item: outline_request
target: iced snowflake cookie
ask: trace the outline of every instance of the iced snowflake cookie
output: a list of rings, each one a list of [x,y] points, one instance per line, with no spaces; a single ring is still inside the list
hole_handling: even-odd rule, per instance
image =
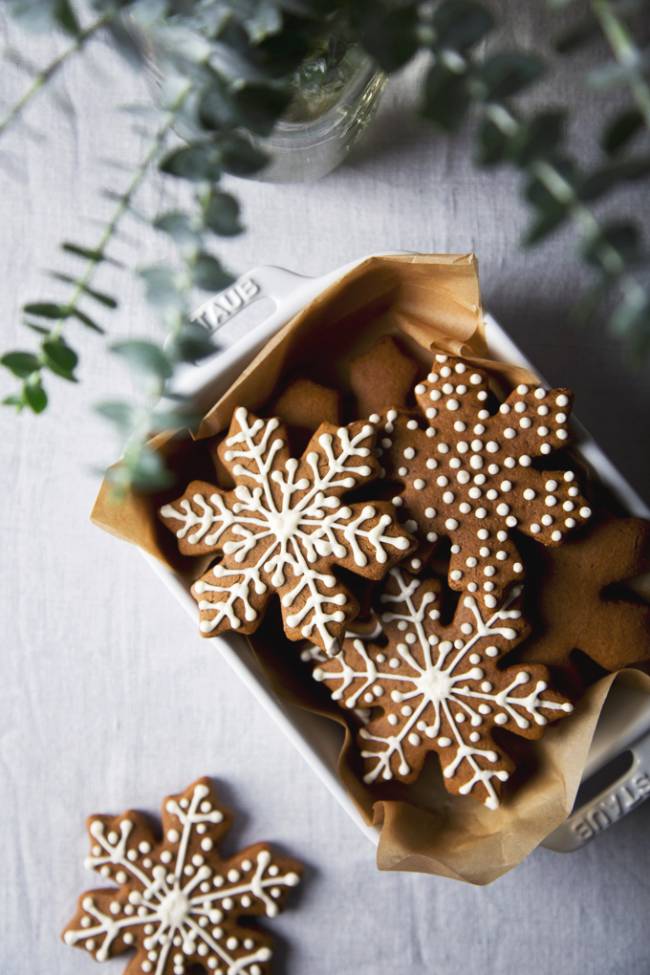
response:
[[[420,417],[393,410],[382,415],[381,460],[388,478],[398,480],[404,486],[399,498],[429,544],[442,535],[451,538],[450,587],[473,594],[488,609],[496,607],[510,582],[523,578],[524,567],[511,533],[514,528],[547,546],[559,545],[569,531],[585,522],[592,514],[580,493],[573,470],[537,470],[532,464],[533,458],[545,459],[567,443],[571,395],[568,390],[519,385],[493,415],[488,408],[490,392],[486,373],[459,359],[438,355],[426,380],[415,387],[415,396],[426,423]]]
[[[208,779],[200,779],[180,794],[164,800],[162,815],[162,839],[156,838],[145,815],[131,811],[116,817],[101,815],[89,818],[90,854],[85,864],[115,886],[89,891],[81,896],[77,912],[62,934],[65,943],[86,949],[98,962],[128,952],[135,952],[126,969],[129,975],[187,975],[202,972],[212,975],[262,975],[270,970],[271,940],[267,934],[239,923],[239,918],[257,915],[276,916],[291,889],[299,883],[301,866],[288,858],[275,856],[266,844],[257,844],[226,860],[221,859],[217,845],[229,828],[230,816],[219,806]]]
[[[609,671],[650,660],[650,606],[628,592],[623,594],[619,589],[626,581],[650,572],[650,522],[635,518],[603,518],[593,522],[588,532],[569,540],[562,547],[539,553],[536,583],[529,594],[531,606],[538,624],[523,648],[520,659],[565,667],[573,650],[579,649],[600,666]]]
[[[502,728],[529,739],[539,738],[547,724],[573,711],[571,703],[549,687],[547,669],[536,665],[498,668],[499,661],[524,638],[526,628],[517,605],[520,590],[514,587],[502,605],[486,612],[471,594],[462,595],[451,625],[440,624],[440,586],[437,580],[412,578],[397,567],[390,572],[381,595],[381,619],[386,645],[353,639],[344,641],[339,655],[322,663],[314,672],[314,677],[328,686],[333,698],[344,708],[379,708],[381,713],[358,731],[358,741],[365,768],[364,781],[369,784],[394,778],[411,783],[420,773],[428,751],[435,751],[439,757],[447,790],[458,795],[473,795],[491,809],[497,807],[500,788],[510,775],[513,763],[494,741],[493,728]]]
[[[300,460],[290,458],[285,430],[277,418],[259,419],[243,408],[236,408],[228,434],[219,447],[219,455],[237,484],[233,491],[224,491],[206,482],[192,482],[181,497],[159,509],[163,523],[176,534],[181,552],[186,555],[221,554],[221,559],[192,586],[192,593],[199,605],[201,632],[208,637],[232,629],[248,634],[257,630],[272,592],[279,594],[285,632],[291,640],[309,639],[331,654],[337,650],[337,640],[359,608],[348,590],[331,571],[337,565],[371,580],[379,579],[412,548],[412,539],[398,524],[392,503],[380,501],[345,504],[342,495],[375,479],[379,468],[373,453],[375,430],[367,421],[340,427],[322,424],[313,436]]]

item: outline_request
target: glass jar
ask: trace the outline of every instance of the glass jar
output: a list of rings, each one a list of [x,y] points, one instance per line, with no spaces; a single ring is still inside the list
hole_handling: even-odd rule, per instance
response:
[[[320,58],[309,59],[293,79],[294,97],[286,113],[279,121],[270,137],[258,142],[271,158],[269,165],[254,178],[274,182],[300,182],[320,179],[340,164],[373,116],[387,77],[358,46],[351,44],[346,47],[341,57],[333,67]]]

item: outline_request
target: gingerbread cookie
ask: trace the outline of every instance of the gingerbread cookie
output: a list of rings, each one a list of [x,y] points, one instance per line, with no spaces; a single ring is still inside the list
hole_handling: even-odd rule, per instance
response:
[[[556,549],[540,552],[536,560],[539,564],[529,594],[531,609],[539,624],[523,648],[519,659],[565,667],[573,650],[579,649],[600,666],[609,671],[650,660],[650,605],[608,590],[650,571],[650,522],[635,518],[606,518],[593,524],[587,533],[567,540],[566,544]]]
[[[341,395],[337,390],[322,385],[308,379],[300,378],[290,383],[272,403],[269,412],[276,416],[287,426],[314,431],[324,422],[339,426],[341,422]]]
[[[219,857],[218,844],[230,826],[230,816],[219,806],[208,779],[200,779],[183,792],[164,801],[162,813],[163,839],[156,838],[145,815],[130,811],[120,816],[93,815],[88,821],[90,852],[86,865],[117,886],[92,890],[80,896],[77,912],[62,934],[64,943],[86,949],[98,962],[130,951],[136,953],[127,966],[128,975],[188,975],[201,972],[211,975],[260,975],[269,971],[271,940],[266,933],[239,924],[239,918],[260,915],[274,917],[282,907],[289,891],[299,883],[301,868],[295,861],[274,855],[267,844],[257,844],[226,860]]]
[[[415,389],[415,397],[428,424],[424,427],[418,417],[393,410],[384,414],[380,456],[387,476],[404,484],[399,498],[429,544],[443,534],[451,539],[449,583],[453,589],[473,593],[489,609],[497,606],[510,582],[523,578],[523,565],[511,533],[515,528],[545,545],[559,545],[569,531],[585,522],[592,514],[580,493],[573,470],[538,470],[532,466],[533,457],[545,459],[568,442],[568,419],[572,398],[568,390],[519,385],[493,415],[488,408],[490,394],[487,373],[459,359],[437,354],[432,372]]]
[[[272,592],[279,594],[285,632],[291,640],[309,639],[329,653],[337,652],[337,641],[359,608],[348,590],[331,571],[336,565],[369,579],[379,579],[412,548],[412,538],[398,525],[393,505],[384,501],[344,504],[340,498],[348,492],[375,479],[379,468],[373,453],[375,430],[367,421],[337,428],[324,423],[313,435],[300,461],[290,457],[286,431],[277,419],[259,419],[243,408],[236,408],[228,434],[219,447],[219,455],[237,485],[229,492],[204,482],[192,482],[181,497],[159,509],[163,523],[176,534],[181,552],[186,555],[221,554],[221,559],[192,586],[192,594],[199,604],[201,633],[207,637],[232,629],[248,635],[258,628]]]
[[[420,371],[417,362],[403,353],[395,340],[390,335],[385,335],[367,352],[351,361],[349,368],[349,381],[356,398],[359,416],[368,416],[373,413],[383,413],[387,409],[405,405]]]
[[[356,639],[344,641],[339,655],[320,664],[313,676],[327,685],[334,699],[347,708],[365,707],[381,709],[381,714],[358,731],[358,740],[364,762],[366,784],[395,778],[409,783],[416,779],[430,750],[438,753],[447,790],[460,795],[474,795],[492,809],[497,806],[501,786],[509,777],[513,763],[493,740],[493,729],[498,727],[529,739],[539,738],[546,724],[572,712],[572,703],[548,687],[548,672],[541,666],[498,668],[499,660],[523,639],[526,628],[517,604],[520,588],[514,588],[501,606],[485,613],[472,594],[462,596],[450,626],[440,624],[440,583],[435,579],[408,578],[399,567],[390,572],[381,596],[382,620],[386,645],[372,644]]]

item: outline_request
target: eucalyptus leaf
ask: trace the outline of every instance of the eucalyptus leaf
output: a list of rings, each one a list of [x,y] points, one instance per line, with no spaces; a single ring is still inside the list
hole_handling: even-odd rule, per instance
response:
[[[169,235],[175,242],[178,246],[188,246],[195,245],[198,240],[200,240],[200,235],[197,231],[194,220],[190,215],[182,211],[175,210],[165,213],[156,218],[154,222],[154,227],[159,230]]]
[[[72,316],[87,328],[91,329],[99,334],[104,334],[105,330],[94,321],[94,320],[78,307],[75,307],[72,312]]]
[[[41,344],[41,350],[45,364],[49,369],[67,380],[76,382],[74,371],[78,363],[78,355],[65,341],[62,336],[54,338],[45,338]]]
[[[30,352],[22,351],[12,351],[4,354],[0,359],[0,363],[6,368],[15,376],[19,378],[26,378],[40,369],[40,362],[36,355]]]
[[[154,492],[170,486],[175,482],[171,472],[166,468],[163,457],[145,445],[131,461],[125,460],[128,476],[128,483],[132,485],[138,490],[145,492]]]
[[[169,379],[172,373],[172,366],[163,349],[158,345],[150,341],[133,339],[134,340],[125,340],[111,345],[111,351],[123,358],[135,371],[154,376],[162,380]]]
[[[197,362],[216,352],[218,347],[210,332],[200,324],[189,322],[173,338],[168,345],[168,353],[174,361],[187,362]]]
[[[136,412],[132,405],[123,401],[108,401],[95,404],[94,411],[101,416],[117,427],[121,434],[125,435],[132,429]]]
[[[23,305],[23,311],[27,314],[54,320],[64,319],[69,317],[70,309],[65,305],[52,302],[34,302]]]
[[[582,250],[587,262],[602,269],[605,274],[619,273],[626,264],[631,265],[641,258],[641,234],[638,226],[630,221],[610,221],[599,227],[598,232],[593,234],[584,242]],[[621,265],[620,269],[612,268],[608,255],[611,249],[618,255]]]
[[[601,140],[601,146],[608,155],[614,156],[627,147],[629,143],[644,127],[644,116],[638,108],[628,108],[618,113],[605,127]]]
[[[558,53],[565,55],[573,53],[587,44],[600,36],[597,20],[590,17],[586,17],[577,23],[559,33],[553,40],[553,46]]]
[[[40,381],[41,380],[33,381],[27,380],[23,385],[23,398],[25,403],[34,413],[39,414],[44,411],[47,406],[48,400],[47,394]]]
[[[368,52],[386,72],[393,72],[405,65],[416,53],[419,46],[418,31],[419,23],[418,4],[414,2],[406,2],[396,6],[385,0],[355,0],[352,9],[353,22],[357,30],[360,41]]]
[[[262,149],[254,145],[250,138],[243,134],[230,132],[219,137],[217,141],[221,162],[225,171],[236,176],[250,176],[255,174],[265,167],[268,161],[268,157]]]
[[[549,109],[541,111],[530,119],[527,123],[520,124],[516,133],[509,142],[508,149],[508,154],[515,163],[522,167],[529,166],[533,161],[553,156],[563,139],[566,119],[566,114],[564,110]]]
[[[2,405],[16,407],[17,412],[21,412],[25,405],[25,402],[23,396],[19,394],[9,394],[2,399]]]
[[[39,323],[26,318],[22,320],[22,324],[34,332],[40,335],[48,335],[51,333],[52,329]]]
[[[506,160],[509,142],[509,138],[497,124],[491,118],[484,118],[479,125],[478,138],[477,160],[480,165],[488,166],[500,163]]]
[[[478,95],[487,101],[500,101],[518,95],[539,79],[544,74],[545,66],[541,58],[535,54],[518,51],[508,51],[494,54],[477,67],[475,74]]]
[[[231,93],[224,79],[217,73],[213,72],[210,77],[210,81],[203,89],[200,95],[197,108],[197,118],[200,125],[210,131],[219,131],[223,129],[236,127],[240,121]]]
[[[60,248],[65,252],[85,259],[96,263],[100,263],[108,259],[103,251],[81,245],[68,241],[64,241]]]
[[[56,0],[54,7],[54,15],[58,26],[67,33],[73,36],[77,36],[80,32],[80,24],[72,4],[67,0]]]
[[[263,136],[270,135],[277,121],[289,105],[292,95],[289,88],[255,82],[247,82],[231,91],[232,103],[237,114],[238,124],[256,134]]]
[[[423,88],[423,99],[422,114],[441,128],[448,132],[452,132],[458,129],[464,120],[470,105],[470,96],[465,75],[460,75],[452,71],[442,63],[435,63],[429,70],[426,76]]]
[[[162,263],[139,269],[139,273],[145,283],[146,296],[149,303],[156,308],[165,310],[182,310],[185,306],[185,298],[176,272]]]
[[[195,427],[202,417],[199,413],[184,412],[180,410],[164,409],[158,409],[150,416],[150,428],[152,433],[163,431],[180,430]]]
[[[193,265],[193,282],[195,286],[205,291],[218,292],[232,283],[234,279],[233,275],[225,270],[219,260],[207,253],[203,252],[198,255]]]
[[[187,146],[174,150],[166,155],[159,164],[159,168],[163,173],[191,181],[218,181],[222,173],[221,156],[216,150],[214,145],[205,143],[194,143]]]
[[[479,42],[490,32],[494,25],[494,18],[490,11],[481,3],[471,0],[445,0],[435,8],[433,16],[433,26],[435,31],[437,45],[448,48],[464,50]]]
[[[240,220],[240,205],[236,198],[226,192],[212,191],[203,206],[203,218],[206,225],[215,233],[222,236],[232,236],[241,233],[243,229]]]
[[[569,209],[559,206],[542,211],[535,216],[522,238],[522,242],[525,247],[531,247],[537,245],[557,230],[568,220],[569,214]]]
[[[599,167],[585,176],[581,183],[580,190],[580,197],[584,200],[596,200],[623,182],[633,182],[647,177],[650,173],[650,154],[630,157],[620,161],[615,161]]]
[[[613,62],[593,70],[587,75],[587,81],[590,86],[598,91],[624,85],[634,85],[639,81],[643,82],[644,77],[650,70],[650,50],[638,53],[638,56],[622,62]]]

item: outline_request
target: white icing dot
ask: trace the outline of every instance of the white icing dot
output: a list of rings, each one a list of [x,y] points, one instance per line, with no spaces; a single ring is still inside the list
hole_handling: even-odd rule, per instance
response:
[[[445,522],[445,528],[450,531],[455,531],[458,527],[458,521],[453,518],[448,518]]]

